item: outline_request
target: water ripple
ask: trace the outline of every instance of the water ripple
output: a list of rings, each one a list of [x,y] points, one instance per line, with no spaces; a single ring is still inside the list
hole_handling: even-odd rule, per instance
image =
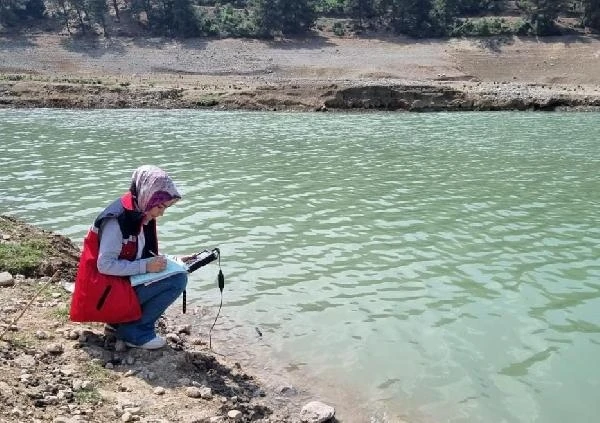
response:
[[[303,373],[315,372],[365,394],[372,403],[384,404],[390,415],[411,421],[471,421],[559,422],[577,415],[578,422],[591,423],[600,412],[595,396],[600,379],[595,361],[600,343],[600,245],[598,176],[600,127],[598,114],[379,114],[357,115],[230,113],[183,111],[64,111],[60,110],[0,110],[2,213],[17,215],[80,241],[98,210],[125,190],[133,167],[146,162],[164,166],[178,182],[184,197],[163,219],[160,238],[167,253],[181,253],[213,246],[220,247],[227,280],[225,307],[230,330],[239,332],[260,325],[271,349],[291,368],[303,362]],[[193,304],[217,303],[214,267],[209,266],[191,276],[189,295]]]

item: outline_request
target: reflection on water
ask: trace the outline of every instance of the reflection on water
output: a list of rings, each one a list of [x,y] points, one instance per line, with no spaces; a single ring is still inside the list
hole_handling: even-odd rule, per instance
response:
[[[600,157],[598,114],[371,114],[359,115],[231,113],[184,111],[104,111],[0,110],[2,137],[0,211],[22,217],[79,241],[98,210],[126,189],[131,170],[143,162],[164,166],[177,180],[185,198],[165,216],[161,226],[163,248],[174,254],[219,245],[227,278],[220,338],[239,340],[264,362],[277,363],[284,372],[306,378],[352,422],[353,409],[368,409],[382,421],[527,422],[595,421],[600,409],[596,398],[600,380],[596,359],[600,350],[600,191],[597,186]],[[210,308],[219,303],[212,268],[193,274],[192,303]]]

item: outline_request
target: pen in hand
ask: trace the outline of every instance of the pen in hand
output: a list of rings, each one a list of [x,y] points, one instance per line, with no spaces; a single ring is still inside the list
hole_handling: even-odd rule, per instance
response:
[[[150,250],[150,254],[154,257],[147,261],[147,263],[146,267],[147,272],[151,272],[154,273],[159,272],[165,269],[166,267],[166,260],[164,256],[160,255],[158,255],[154,252]]]

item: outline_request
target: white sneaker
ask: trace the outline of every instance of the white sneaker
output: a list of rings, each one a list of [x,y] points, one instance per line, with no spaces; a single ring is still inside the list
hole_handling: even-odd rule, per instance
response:
[[[153,339],[141,345],[137,345],[126,342],[126,345],[129,347],[151,350],[159,349],[165,346],[166,344],[166,340],[161,337],[157,336],[156,335]]]

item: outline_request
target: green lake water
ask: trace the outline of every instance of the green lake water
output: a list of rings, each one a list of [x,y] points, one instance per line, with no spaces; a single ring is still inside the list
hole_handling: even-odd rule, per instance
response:
[[[226,280],[221,320],[214,331],[215,344],[247,355],[257,368],[309,389],[337,408],[342,421],[485,422],[595,423],[600,415],[600,168],[600,113],[458,113],[416,114],[391,113],[337,114],[121,110],[99,111],[37,110],[0,110],[0,211],[68,236],[79,244],[97,212],[127,189],[132,170],[142,163],[156,164],[171,172],[185,198],[167,212],[160,224],[162,250],[174,254],[219,246]],[[209,314],[198,318],[197,330],[206,336],[220,300],[212,264],[192,275],[188,292],[191,307],[203,307]]]

